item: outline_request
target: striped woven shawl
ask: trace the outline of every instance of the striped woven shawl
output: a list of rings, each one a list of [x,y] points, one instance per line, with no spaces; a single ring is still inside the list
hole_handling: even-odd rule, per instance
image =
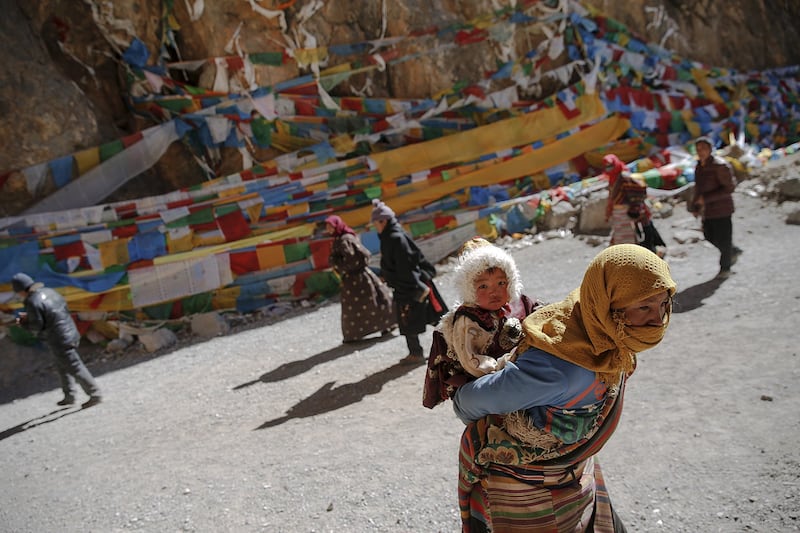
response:
[[[507,531],[544,532],[579,531],[614,532],[614,524],[610,502],[599,465],[594,458],[616,429],[622,409],[624,386],[623,379],[616,397],[608,397],[597,420],[596,430],[588,437],[575,443],[552,449],[544,449],[524,444],[510,435],[506,427],[504,416],[491,415],[468,425],[462,436],[459,458],[459,484],[458,491],[463,533],[489,531],[496,533]]]

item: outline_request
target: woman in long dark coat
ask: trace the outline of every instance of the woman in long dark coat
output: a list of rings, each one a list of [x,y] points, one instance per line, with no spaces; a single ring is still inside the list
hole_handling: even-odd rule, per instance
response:
[[[426,260],[422,252],[410,237],[405,232],[391,208],[380,200],[374,199],[371,221],[377,231],[380,240],[381,258],[380,264],[381,276],[392,289],[399,331],[406,339],[409,354],[400,361],[405,364],[423,364],[425,360],[422,346],[418,336],[425,332],[427,325],[436,325],[441,317],[448,311],[433,280],[436,274],[435,267]]]
[[[371,333],[377,332],[388,333],[396,324],[392,303],[392,291],[368,266],[370,253],[361,243],[353,230],[339,216],[333,215],[326,218],[326,232],[335,238],[328,261],[340,277],[342,282],[341,297],[341,325],[344,343],[354,342]]]

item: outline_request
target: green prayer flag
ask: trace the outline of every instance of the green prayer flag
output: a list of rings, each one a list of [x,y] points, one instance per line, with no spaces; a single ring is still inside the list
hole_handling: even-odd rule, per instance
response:
[[[375,187],[369,187],[364,189],[365,194],[370,200],[381,197],[382,191],[381,186]]]
[[[643,176],[648,187],[659,188],[663,185],[663,179],[658,169],[649,169],[643,173]]]
[[[185,218],[186,222],[180,225],[188,224],[189,225],[205,224],[210,223],[214,221],[214,216],[212,208],[207,208],[191,213]],[[169,223],[167,227],[170,227]]]
[[[670,127],[670,132],[680,132],[686,130],[685,123],[681,112],[674,110],[670,112],[671,116]]]
[[[254,136],[260,148],[265,148],[271,145],[272,126],[271,122],[259,117],[254,119],[251,123],[251,128]]]
[[[213,310],[212,299],[212,292],[206,292],[187,297],[181,300],[182,304],[183,312],[186,315],[208,312]]]
[[[305,288],[309,294],[319,294],[325,297],[330,297],[340,291],[340,279],[331,271],[321,271],[312,273],[305,281]]]
[[[677,71],[677,77],[679,81],[691,81],[695,80],[690,70],[685,68],[678,68]]]
[[[148,318],[156,320],[165,320],[171,317],[174,302],[166,302],[161,304],[157,304],[145,307],[142,310]]]
[[[258,64],[274,66],[278,66],[282,65],[284,56],[283,52],[262,52],[260,53],[256,53],[248,54],[248,59],[254,64]]]
[[[424,140],[431,140],[439,138],[443,136],[443,129],[439,128],[423,127],[422,131]]]
[[[106,160],[110,158],[120,152],[124,150],[124,145],[121,140],[117,140],[109,143],[104,144],[99,147],[99,156],[101,162]]]
[[[164,99],[157,102],[162,107],[174,112],[179,113],[183,112],[186,108],[191,107],[193,103],[192,99],[188,98],[172,98],[168,99]]]
[[[344,81],[350,78],[354,74],[350,71],[347,72],[328,74],[320,77],[320,83],[326,91],[330,91]]]
[[[191,85],[187,85],[183,87],[188,93],[193,95],[200,96],[206,95],[209,91],[208,89]]]
[[[311,255],[309,242],[302,242],[300,243],[287,244],[283,246],[284,256],[287,264],[307,259]]]
[[[433,219],[430,219],[421,221],[414,222],[409,225],[409,228],[412,234],[412,237],[416,237],[433,233],[436,228]]]
[[[346,183],[347,175],[345,169],[337,169],[330,172],[328,176],[327,182],[328,188],[334,188]]]
[[[216,217],[218,217],[226,215],[236,211],[242,211],[238,204],[232,204],[230,205],[225,205],[214,208],[214,212]]]

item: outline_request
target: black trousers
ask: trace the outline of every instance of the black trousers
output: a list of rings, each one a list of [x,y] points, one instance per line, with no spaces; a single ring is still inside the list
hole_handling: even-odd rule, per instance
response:
[[[666,244],[660,234],[651,221],[642,225],[642,234],[638,244],[646,248],[655,253],[657,252],[657,247],[666,247]]]
[[[731,265],[733,248],[732,239],[732,221],[730,216],[722,218],[708,219],[703,219],[703,232],[706,240],[720,250],[720,271],[730,271]]]
[[[444,303],[436,285],[433,281],[429,281],[430,294],[424,301],[420,302],[410,299],[408,295],[394,291],[394,304],[400,333],[405,336],[409,354],[416,356],[423,356],[424,352],[419,339],[419,335],[425,332],[428,325],[436,325],[448,309]]]

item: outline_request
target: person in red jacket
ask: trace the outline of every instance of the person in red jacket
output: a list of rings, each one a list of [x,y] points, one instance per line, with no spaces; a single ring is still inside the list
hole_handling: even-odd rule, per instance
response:
[[[698,160],[695,170],[695,184],[693,197],[687,208],[697,217],[702,219],[704,238],[720,250],[720,269],[717,279],[727,279],[731,273],[731,267],[742,251],[732,243],[732,215],[734,211],[734,204],[732,194],[736,186],[736,182],[729,164],[723,159],[713,155],[713,145],[710,137],[700,137],[694,142]]]

